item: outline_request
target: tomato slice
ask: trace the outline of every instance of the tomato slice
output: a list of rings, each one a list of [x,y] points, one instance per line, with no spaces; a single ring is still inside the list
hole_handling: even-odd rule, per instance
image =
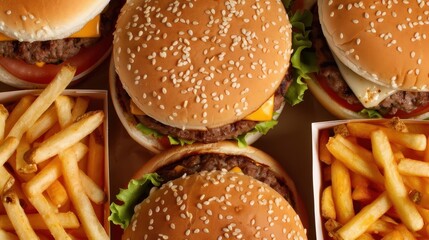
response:
[[[357,112],[358,112],[364,109],[364,106],[360,104],[350,104],[339,96],[329,87],[327,80],[323,75],[317,74],[316,78],[317,78],[319,84],[325,92],[327,92],[331,99],[333,100],[343,107],[352,111]],[[427,112],[429,112],[429,104],[428,104],[421,106],[410,112],[408,113],[400,110],[399,109],[395,115],[386,115],[382,117],[384,117],[388,118],[395,117],[395,116],[401,118],[412,118],[423,114]]]
[[[77,67],[76,76],[90,68],[102,58],[108,52],[114,37],[110,36],[101,39],[96,43],[87,48],[82,49],[79,53],[61,64],[46,64],[42,67],[39,67],[33,64],[29,64],[21,60],[2,57],[0,57],[0,66],[19,79],[38,84],[48,84],[55,76],[59,71],[63,65],[69,65]]]

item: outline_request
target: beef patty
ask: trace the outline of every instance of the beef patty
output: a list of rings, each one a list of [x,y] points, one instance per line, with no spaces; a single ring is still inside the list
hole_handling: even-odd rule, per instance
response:
[[[313,10],[312,41],[315,49],[319,67],[319,74],[327,79],[327,83],[332,90],[338,94],[338,96],[346,101],[350,104],[360,104],[360,102],[343,78],[338,68],[323,34],[320,24],[318,15],[317,6],[313,6]],[[429,104],[429,92],[405,91],[399,91],[384,100],[377,106],[371,109],[378,110],[383,115],[394,115],[399,111],[403,111],[407,113],[411,112],[419,107]]]
[[[221,154],[205,153],[207,154],[202,154],[185,157],[171,165],[168,165],[158,170],[157,172],[163,180],[168,181],[176,179],[186,174],[189,175],[202,171],[225,170],[229,171],[235,167],[239,167],[243,173],[265,183],[282,195],[293,207],[295,207],[295,203],[291,194],[291,191],[286,184],[284,180],[277,177],[276,175],[268,166],[259,164],[244,156],[240,156]]]

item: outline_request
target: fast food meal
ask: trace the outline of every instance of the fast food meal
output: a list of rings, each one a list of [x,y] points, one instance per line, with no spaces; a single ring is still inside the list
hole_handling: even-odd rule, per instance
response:
[[[111,212],[110,220],[125,229],[122,239],[155,239],[159,237],[166,239],[262,239],[266,238],[275,239],[307,239],[305,227],[305,210],[298,196],[293,183],[278,163],[266,154],[252,147],[240,148],[233,142],[220,142],[211,144],[196,144],[172,148],[154,157],[142,166],[128,185],[128,189],[122,189],[117,197],[120,202],[111,204]]]
[[[376,121],[352,121],[342,124],[340,128],[322,129],[323,134],[319,141],[319,152],[328,151],[330,162],[323,159],[322,168],[329,170],[329,175],[322,178],[320,209],[324,228],[331,239],[429,239],[429,224],[427,200],[429,196],[425,169],[428,169],[429,139],[428,125],[422,122],[406,121],[395,119]]]
[[[103,126],[105,118],[104,111],[95,109],[98,104],[92,104],[93,100],[86,96],[63,95],[63,91],[72,80],[76,69],[71,67],[63,67],[52,82],[42,91],[31,91],[20,94],[27,94],[18,101],[2,103],[0,109],[4,110],[0,126],[4,136],[0,142],[0,239],[7,239],[109,239],[109,226],[105,224],[108,199],[104,177],[105,146]],[[97,170],[91,169],[98,166]],[[86,165],[80,169],[80,165]]]
[[[114,26],[122,1],[111,1],[107,0],[95,1],[77,1],[63,0],[54,2],[45,0],[39,1],[22,0],[16,1],[7,0],[2,2],[0,9],[0,81],[12,86],[20,88],[40,88],[49,83],[63,66],[71,65],[77,68],[74,80],[81,79],[97,66],[109,55],[110,51]]]
[[[338,0],[318,0],[313,12],[315,15],[312,34],[320,70],[316,80],[307,82],[311,91],[327,110],[338,117],[343,118],[393,117],[426,119],[429,113],[428,64],[427,58],[429,53],[429,39],[426,35],[429,31],[429,26],[425,23],[427,16],[427,5],[421,1],[380,1],[366,0],[362,1]]]
[[[142,145],[154,152],[159,152],[173,145],[182,145],[196,142],[211,143],[226,140],[237,140],[241,146],[247,146],[278,123],[276,119],[280,113],[286,96],[289,103],[295,104],[301,100],[306,87],[303,80],[312,69],[304,64],[305,57],[299,58],[311,45],[304,23],[312,17],[306,13],[300,13],[289,18],[282,2],[271,0],[259,2],[252,0],[239,3],[206,1],[202,0],[191,2],[180,0],[173,4],[161,1],[143,1],[131,0],[126,3],[118,20],[113,44],[114,46],[110,74],[110,87],[115,108],[123,124],[132,137]]]

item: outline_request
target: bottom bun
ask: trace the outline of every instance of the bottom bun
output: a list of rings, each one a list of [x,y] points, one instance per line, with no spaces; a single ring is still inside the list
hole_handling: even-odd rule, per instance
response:
[[[150,160],[135,174],[134,178],[137,179],[147,173],[155,172],[159,169],[189,156],[201,154],[220,154],[245,156],[259,165],[268,166],[274,174],[286,184],[292,194],[291,199],[294,204],[293,209],[283,196],[267,185],[249,176],[243,174],[224,171],[202,172],[177,179],[165,184],[158,190],[151,193],[150,197],[137,207],[138,210],[125,233],[123,239],[144,239],[145,229],[150,229],[152,225],[156,231],[147,231],[155,234],[176,234],[174,239],[201,239],[205,238],[216,239],[220,236],[227,240],[227,235],[234,233],[233,228],[229,233],[224,231],[231,224],[241,231],[243,239],[259,239],[255,237],[262,233],[255,230],[260,226],[268,229],[268,235],[261,235],[261,239],[268,237],[273,233],[277,239],[282,239],[290,233],[293,237],[301,237],[306,240],[304,226],[307,226],[307,217],[304,205],[293,182],[279,163],[265,153],[253,147],[240,148],[230,142],[221,142],[211,144],[196,144],[173,148],[155,156]],[[171,194],[174,201],[171,206],[167,204],[167,198],[158,198],[166,194]],[[147,219],[148,214],[153,214],[153,221]],[[173,187],[179,191],[168,191],[164,191]],[[267,219],[277,219],[272,225]],[[156,239],[155,235],[148,235],[148,239]],[[171,218],[167,225],[164,218]],[[187,230],[194,237],[186,236]],[[157,226],[161,220],[163,226]],[[181,199],[182,204],[175,204]],[[204,224],[207,219],[210,225]],[[167,212],[163,213],[162,209],[167,209]],[[254,221],[255,225],[248,225]],[[209,235],[203,231],[210,231]],[[281,222],[283,218],[287,223]],[[186,234],[179,237],[180,233]]]

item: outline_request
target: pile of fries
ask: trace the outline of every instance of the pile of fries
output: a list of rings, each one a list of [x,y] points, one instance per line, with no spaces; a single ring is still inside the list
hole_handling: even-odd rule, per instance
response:
[[[321,198],[321,213],[327,234],[334,239],[429,239],[429,124],[406,123],[396,118],[377,123],[371,122],[351,122],[328,129],[321,130],[319,141],[319,158],[322,163],[323,188]]]
[[[74,97],[61,95],[74,76],[75,69],[71,67],[64,67],[51,83],[37,96],[29,95],[22,98],[12,106],[0,105],[0,239],[79,239],[109,239],[105,226],[105,204],[108,198],[105,191],[104,168],[104,138],[103,123],[105,119],[104,112],[100,110],[89,111],[90,99],[86,97]]]

